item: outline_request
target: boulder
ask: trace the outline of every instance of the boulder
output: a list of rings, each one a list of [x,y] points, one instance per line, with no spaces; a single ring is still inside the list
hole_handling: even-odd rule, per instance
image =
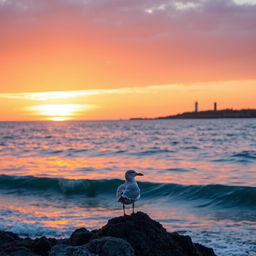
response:
[[[2,245],[8,242],[11,242],[19,239],[19,236],[16,234],[11,232],[1,231],[0,232],[0,245]]]
[[[16,247],[11,250],[6,250],[8,251],[2,252],[0,254],[2,256],[39,256],[36,254],[32,253],[29,249],[24,247],[19,247],[21,248]]]
[[[80,246],[57,245],[52,248],[49,254],[49,256],[135,256],[134,251],[130,244],[124,240],[122,239],[111,237],[104,237],[102,238],[93,240],[88,243],[88,244]]]
[[[126,241],[122,239],[113,237],[104,237],[90,241],[87,245],[87,248],[92,252],[100,255],[101,256],[135,256],[135,254],[134,250],[130,244]]]
[[[114,218],[108,221],[106,225],[97,231],[92,235],[91,240],[97,239],[97,238],[109,236],[122,238],[123,239],[130,243],[134,250],[136,256],[215,256],[215,255],[212,249],[202,249],[206,247],[197,246],[193,244],[190,237],[186,236],[179,235],[176,233],[168,233],[163,227],[160,223],[153,220],[146,214],[142,212],[137,213],[129,216],[125,216]]]
[[[85,228],[82,228],[75,230],[72,234],[70,238],[70,244],[74,246],[82,245],[88,243],[92,235],[92,233],[86,229]]]
[[[98,255],[91,253],[85,245],[79,246],[72,246],[64,244],[61,244],[53,246],[49,253],[49,256],[98,256]]]
[[[50,239],[47,239],[44,235],[43,237],[37,238],[33,241],[31,251],[32,249],[32,252],[42,256],[48,256],[48,252],[51,248],[53,244],[52,244]]]
[[[16,233],[0,231],[0,256],[33,256],[37,255],[46,256],[132,256],[216,256],[212,249],[199,244],[193,243],[189,236],[180,235],[177,233],[168,233],[159,222],[153,220],[146,214],[142,212],[128,216],[117,217],[109,220],[107,224],[100,229],[91,232],[83,228],[74,231],[69,239],[56,239],[43,237],[34,239],[26,238],[20,238]]]
[[[10,232],[0,231],[0,255],[3,256],[32,256],[36,254],[32,254],[31,250],[30,249],[32,242],[32,240],[30,239],[21,239],[17,234]]]
[[[10,232],[6,232],[0,231],[0,242],[1,240],[0,247],[0,255],[11,256],[31,256],[35,255],[48,256],[48,252],[52,246],[56,244],[58,240],[50,238],[48,239],[45,237],[37,238],[33,240],[29,238],[20,238],[15,234]]]
[[[215,255],[213,249],[211,248],[209,248],[197,243],[194,244],[198,250],[201,254],[200,254],[201,256],[208,255]]]

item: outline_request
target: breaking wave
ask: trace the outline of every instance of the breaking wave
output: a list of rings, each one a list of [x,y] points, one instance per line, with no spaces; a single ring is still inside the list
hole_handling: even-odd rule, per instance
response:
[[[155,198],[160,198],[167,201],[187,201],[196,202],[197,207],[214,207],[227,208],[236,207],[243,208],[245,207],[252,210],[256,210],[256,187],[217,185],[185,185],[165,183],[138,182],[142,192],[142,198],[145,200]],[[0,189],[14,193],[26,192],[33,195],[47,193],[51,192],[52,193],[77,196],[83,195],[89,197],[108,196],[112,198],[118,185],[120,185],[123,181],[117,179],[105,180],[93,180],[81,179],[77,180],[28,176],[14,176],[0,175]]]

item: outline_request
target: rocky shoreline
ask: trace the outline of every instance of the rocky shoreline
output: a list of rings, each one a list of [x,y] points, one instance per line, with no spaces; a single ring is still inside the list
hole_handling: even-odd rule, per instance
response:
[[[238,110],[228,109],[225,109],[221,110],[210,110],[194,112],[185,112],[180,114],[165,116],[153,118],[131,118],[131,120],[149,120],[168,119],[219,119],[226,118],[224,119],[231,118],[256,118],[256,109],[244,109]]]
[[[213,250],[197,243],[193,243],[190,237],[168,232],[163,227],[159,222],[153,220],[146,214],[141,211],[133,215],[127,216],[117,217],[109,220],[107,224],[98,230],[89,231],[84,228],[76,229],[68,239],[59,239],[42,237],[34,239],[28,238],[20,238],[17,234],[10,232],[0,231],[0,255],[3,256],[89,256],[216,256]]]

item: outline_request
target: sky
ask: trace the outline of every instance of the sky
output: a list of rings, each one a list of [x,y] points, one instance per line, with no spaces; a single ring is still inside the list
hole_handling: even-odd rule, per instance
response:
[[[256,0],[199,0],[195,1],[177,0],[0,0],[0,121],[43,120],[89,120],[122,119],[133,117],[154,117],[180,113],[193,110],[195,101],[199,101],[199,110],[213,109],[213,102],[218,102],[218,108],[256,108]]]

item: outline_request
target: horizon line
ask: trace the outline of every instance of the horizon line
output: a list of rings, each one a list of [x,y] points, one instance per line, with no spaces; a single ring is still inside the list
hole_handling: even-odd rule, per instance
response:
[[[132,119],[137,119],[135,118],[142,119],[149,119],[153,120],[163,116],[158,116],[160,117],[131,117],[127,118],[109,119],[87,119],[89,120],[83,119],[70,119],[58,121],[52,120],[0,120],[0,122],[53,122],[57,123],[68,122],[86,122],[113,121],[129,121]],[[169,116],[174,116],[186,113],[198,113],[208,111],[217,112],[227,110],[239,111],[246,110],[255,110],[256,112],[256,108],[243,108],[239,109],[229,108],[223,108],[225,109],[214,110],[212,109],[200,110],[196,112],[194,111],[187,111],[178,113],[171,115],[166,115],[166,117]],[[250,117],[247,118],[250,119]]]

